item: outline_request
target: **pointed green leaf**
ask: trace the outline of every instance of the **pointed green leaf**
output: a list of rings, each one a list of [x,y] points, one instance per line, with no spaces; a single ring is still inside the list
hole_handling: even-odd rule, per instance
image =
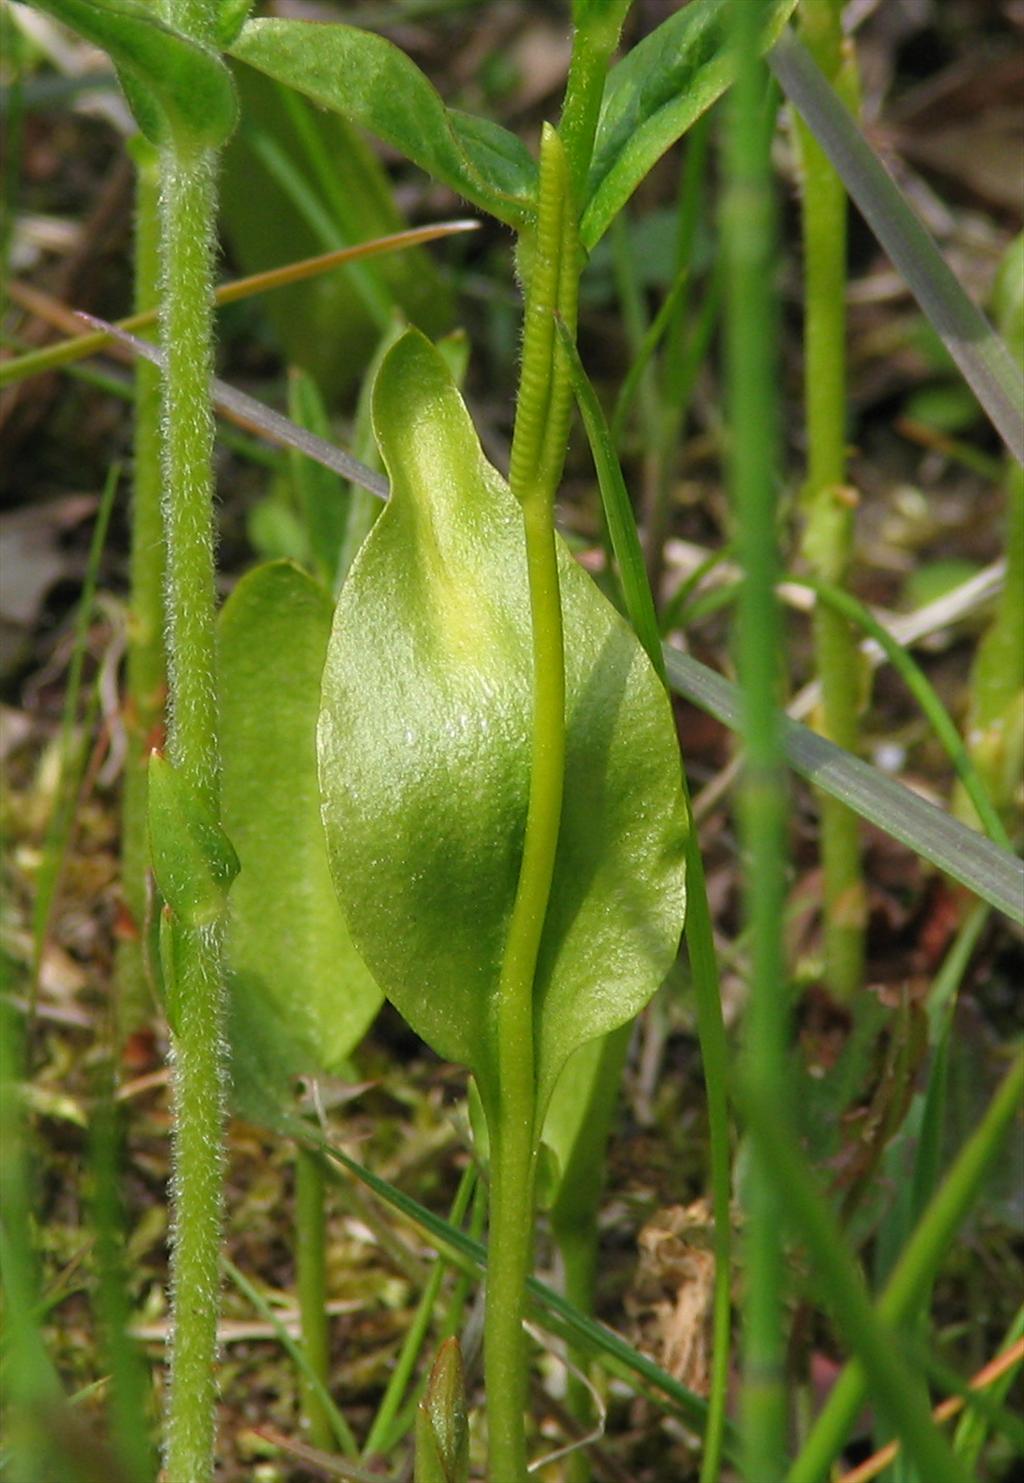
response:
[[[359,1041],[380,1005],[381,994],[351,943],[330,878],[318,797],[315,736],[321,674],[330,633],[332,605],[325,591],[297,567],[284,561],[257,568],[240,581],[225,606],[218,624],[220,678],[223,816],[243,866],[230,903],[228,954],[233,983],[233,1034],[259,1043],[255,1055],[265,1063],[277,1052],[288,1074],[337,1069]]]
[[[677,11],[633,48],[609,75],[600,113],[580,232],[583,245],[590,251],[659,158],[712,106],[732,82],[734,70],[725,18],[729,0],[697,0]],[[795,8],[797,0],[769,0],[763,45],[770,46]]]
[[[32,0],[33,7],[47,12],[107,52],[115,64],[127,98],[143,133],[154,143],[164,143],[173,138],[180,148],[218,147],[232,134],[237,118],[237,106],[231,74],[214,51],[162,22],[146,7],[128,0]]]
[[[522,142],[496,124],[446,108],[438,92],[408,56],[383,37],[345,25],[259,18],[248,23],[230,49],[233,55],[363,127],[500,220],[519,226],[531,218],[536,185],[536,166]]]
[[[177,917],[188,926],[204,926],[216,921],[226,904],[229,889],[239,869],[238,857],[222,827],[180,771],[158,753],[151,754],[148,772],[148,809],[151,857],[158,889]]]
[[[375,385],[374,421],[393,496],[362,547],[339,599],[325,673],[319,737],[321,787],[332,871],[357,946],[383,989],[411,1025],[439,1054],[472,1067],[486,1099],[495,1086],[495,1003],[509,918],[519,873],[530,773],[532,650],[522,515],[505,483],[484,458],[472,423],[440,354],[412,330],[389,351]],[[562,546],[559,559],[565,632],[567,744],[566,784],[553,889],[541,946],[535,993],[539,1107],[543,1108],[559,1070],[575,1047],[627,1021],[648,1001],[674,960],[683,916],[685,828],[676,737],[667,698],[633,634]]]

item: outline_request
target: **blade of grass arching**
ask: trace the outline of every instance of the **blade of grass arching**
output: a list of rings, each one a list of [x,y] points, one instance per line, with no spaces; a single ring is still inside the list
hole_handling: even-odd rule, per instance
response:
[[[362,1458],[367,1459],[377,1454],[385,1456],[390,1453],[400,1436],[396,1423],[432,1320],[446,1270],[445,1260],[441,1258],[433,1264],[414,1316],[391,1374],[383,1397],[362,1450]],[[449,1215],[449,1221],[456,1229],[461,1227],[476,1187],[477,1173],[475,1165],[469,1164],[462,1174]]]
[[[211,394],[216,409],[246,428],[258,432],[269,440],[285,448],[294,449],[383,499],[387,499],[389,487],[386,479],[337,446],[298,426],[289,419],[217,378],[211,378]],[[140,356],[163,368],[166,363],[164,352],[154,345],[112,325],[107,325],[93,316],[82,314],[81,318],[91,323],[103,325],[108,336],[134,356]]]
[[[989,838],[1001,848],[1012,853],[1013,846],[978,771],[953,722],[934,688],[912,656],[874,616],[864,604],[832,583],[821,579],[791,578],[793,584],[814,591],[821,602],[837,614],[873,638],[920,705],[936,736],[943,746],[975,809]]]
[[[731,1314],[731,1187],[727,1084],[728,1055],[711,918],[699,841],[693,818],[685,770],[682,766],[684,800],[690,819],[687,840],[688,903],[685,930],[694,988],[709,1117],[710,1175],[714,1221],[715,1282],[713,1310],[714,1341],[708,1417],[702,1463],[702,1483],[710,1483],[718,1474],[723,1441],[729,1370]],[[661,682],[668,688],[668,678],[655,608],[632,510],[611,434],[598,400],[565,325],[556,322],[597,471],[606,520],[618,565],[628,617]]]
[[[768,56],[772,71],[837,171],[848,191],[976,395],[978,401],[1018,462],[1024,462],[1024,378],[998,335],[967,296],[934,243],[806,49],[792,33],[785,32]]]
[[[33,910],[33,942],[32,995],[34,1000],[58,885],[73,824],[74,802],[81,775],[81,765],[74,757],[74,736],[77,720],[84,662],[93,611],[95,592],[110,516],[120,477],[120,466],[111,466],[97,510],[83,585],[76,616],[74,642],[65,691],[59,746],[59,773],[36,885],[36,894]]]
[[[413,228],[261,272],[220,286],[215,292],[215,303],[224,305],[308,279],[366,258],[424,244],[453,234],[479,229],[480,222],[466,219]],[[156,311],[148,310],[130,316],[109,329],[81,334],[0,364],[0,388],[30,376],[53,370],[103,350],[111,343],[114,328],[130,331],[146,328],[156,321]],[[35,291],[24,285],[10,284],[10,293],[13,300],[33,312],[40,300]],[[73,333],[78,327],[72,311],[67,310]]]
[[[899,1329],[940,1267],[951,1246],[955,1233],[973,1204],[1019,1106],[1024,1086],[1024,1053],[1019,1051],[974,1133],[962,1147],[897,1262],[876,1307],[878,1320],[892,1331]],[[857,1360],[846,1366],[812,1428],[801,1451],[786,1476],[786,1483],[819,1483],[842,1448],[867,1394],[867,1379],[863,1366]]]
[[[849,754],[803,726],[784,717],[781,731],[788,765],[820,789],[834,794],[860,815],[952,877],[1017,924],[1024,927],[1024,863],[869,764]],[[733,730],[739,730],[742,703],[738,687],[670,645],[664,645],[670,687]]]
[[[710,552],[682,581],[661,613],[659,620],[660,632],[664,635],[677,628],[686,627],[690,614],[690,602],[694,593],[714,569],[724,562],[732,562],[735,554],[732,541]]]
[[[661,1408],[671,1407],[697,1432],[704,1432],[708,1409],[706,1402],[611,1330],[576,1311],[560,1294],[531,1276],[526,1286],[530,1306],[541,1322],[576,1345],[589,1350],[603,1363],[647,1386]],[[461,1271],[475,1276],[486,1271],[487,1253],[484,1243],[455,1228],[408,1195],[330,1144],[316,1129],[287,1110],[265,1108],[266,1125],[321,1152],[341,1171],[346,1172],[429,1237],[436,1250]],[[727,1457],[736,1458],[736,1436],[728,1423],[725,1429],[725,1450]]]
[[[356,1460],[359,1455],[358,1445],[345,1418],[333,1401],[322,1380],[311,1363],[302,1345],[296,1342],[259,1291],[226,1255],[222,1255],[222,1264],[224,1271],[265,1321],[273,1328],[279,1342],[301,1375],[304,1383],[315,1394],[329,1421],[340,1450],[347,1457]]]
[[[979,1410],[968,1410],[959,1423],[954,1438],[954,1450],[969,1468],[975,1468],[985,1441],[988,1429],[988,1418]],[[1020,1343],[1024,1334],[1024,1305],[1018,1311],[1003,1341],[997,1359],[1007,1351],[1017,1349],[1019,1357],[998,1376],[989,1387],[988,1394],[994,1402],[1001,1403],[1024,1359],[1024,1355],[1020,1355]]]
[[[834,1214],[816,1188],[789,1117],[780,1116],[777,1103],[749,1082],[745,1092],[750,1133],[778,1184],[786,1192],[785,1215],[787,1224],[806,1245],[822,1303],[830,1309],[870,1382],[873,1403],[897,1431],[907,1451],[931,1483],[969,1483],[969,1477],[934,1426],[925,1400],[916,1388],[907,1384],[906,1364],[893,1328],[885,1326],[873,1308]],[[820,1471],[812,1476],[819,1479],[827,1474]]]
[[[783,635],[776,594],[778,566],[775,483],[779,459],[775,204],[770,149],[775,111],[766,109],[767,72],[760,57],[761,35],[770,13],[764,0],[731,6],[729,44],[735,79],[728,101],[723,144],[724,180],[720,220],[724,273],[726,396],[730,432],[728,478],[737,549],[745,575],[738,616],[738,650],[746,765],[739,805],[744,854],[744,912],[750,940],[749,990],[740,1067],[747,1093],[788,1125],[788,987],[783,941],[787,854],[787,782],[777,701],[782,680]],[[741,1414],[745,1476],[752,1481],[782,1475],[788,1426],[784,1379],[787,1344],[784,1297],[783,1211],[794,1194],[786,1179],[779,1179],[763,1143],[753,1141],[745,1191],[744,1288]]]

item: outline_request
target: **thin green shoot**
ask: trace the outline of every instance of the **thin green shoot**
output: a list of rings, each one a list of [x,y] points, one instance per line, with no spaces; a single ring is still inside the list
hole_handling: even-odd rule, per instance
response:
[[[341,1452],[349,1458],[358,1459],[359,1453],[358,1445],[344,1416],[335,1404],[314,1364],[301,1344],[294,1340],[272,1307],[264,1298],[257,1288],[225,1254],[221,1259],[224,1271],[265,1321],[273,1328],[278,1341],[296,1367],[304,1383],[316,1397],[328,1421]]]
[[[786,579],[794,585],[813,591],[821,602],[874,639],[920,705],[936,737],[940,741],[975,808],[989,838],[1007,852],[1013,853],[1013,846],[985,785],[949,714],[931,683],[913,657],[874,616],[864,604],[832,583],[817,579],[792,577]]]

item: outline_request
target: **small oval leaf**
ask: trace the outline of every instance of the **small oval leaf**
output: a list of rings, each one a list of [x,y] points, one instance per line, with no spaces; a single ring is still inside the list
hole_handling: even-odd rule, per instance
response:
[[[155,752],[151,755],[148,770],[148,815],[152,863],[157,885],[165,901],[184,924],[195,927],[213,924],[225,909],[229,889],[240,867],[237,854],[217,819],[184,777],[166,758]]]
[[[321,788],[332,873],[357,946],[384,991],[417,1032],[441,1055],[472,1067],[486,1101],[496,1085],[495,1009],[501,963],[520,864],[531,768],[532,648],[522,515],[505,482],[485,460],[467,411],[440,355],[417,331],[410,331],[387,353],[373,394],[375,430],[391,480],[392,499],[367,538],[340,596],[324,677],[319,739]],[[575,1047],[627,1021],[648,1001],[674,960],[683,918],[685,822],[676,736],[667,698],[633,633],[561,545],[559,559],[566,651],[567,768],[555,877],[539,957],[535,991],[538,1099],[541,1112],[560,1068]]]
[[[126,95],[141,130],[154,143],[164,143],[173,138],[178,147],[189,149],[220,146],[232,134],[237,120],[237,102],[230,72],[214,51],[163,22],[143,6],[128,0],[32,0],[32,7],[47,12],[107,52],[113,60]]]
[[[352,944],[330,878],[317,784],[316,729],[321,677],[331,627],[332,603],[322,586],[289,561],[260,566],[241,580],[226,603],[218,623],[223,816],[243,867],[231,896],[227,953],[233,988],[232,1039],[259,1040],[251,1058],[264,1065],[275,1056],[286,1075],[337,1070],[358,1043],[379,1008],[382,996]]]

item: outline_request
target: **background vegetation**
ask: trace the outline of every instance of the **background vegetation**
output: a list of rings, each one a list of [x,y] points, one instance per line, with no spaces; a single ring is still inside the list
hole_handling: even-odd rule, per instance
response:
[[[753,825],[738,806],[734,700],[670,654],[668,672],[707,878],[728,1063],[711,1066],[692,943],[603,1070],[620,1084],[601,1198],[591,1162],[579,1189],[538,1218],[537,1277],[585,1305],[589,1278],[572,1290],[573,1235],[597,1236],[594,1313],[653,1366],[607,1351],[591,1368],[600,1406],[561,1356],[588,1350],[541,1299],[531,1384],[531,1457],[557,1451],[601,1421],[593,1444],[542,1469],[542,1478],[697,1479],[717,1320],[737,1336],[722,1475],[763,1479],[846,1476],[892,1436],[875,1373],[866,1403],[840,1370],[865,1331],[829,1258],[838,1226],[902,1345],[900,1375],[922,1405],[957,1396],[1005,1350],[983,1395],[947,1432],[966,1477],[1020,1479],[1021,1433],[1006,1394],[1021,1358],[1021,1138],[1011,1133],[1023,963],[1018,876],[966,862],[987,889],[966,891],[955,833],[922,847],[885,780],[896,779],[1005,847],[1020,842],[1024,485],[947,351],[870,230],[806,130],[760,79],[754,106],[767,108],[779,252],[763,238],[762,301],[743,299],[742,242],[752,219],[735,185],[766,162],[730,133],[730,93],[657,163],[592,253],[580,285],[578,352],[608,421],[604,512],[588,440],[578,420],[558,497],[557,522],[579,559],[643,634],[607,488],[621,459],[662,638],[729,678],[779,622],[761,699],[817,726],[872,767],[860,816],[797,779]],[[147,455],[132,438],[159,377],[104,356],[6,381],[0,399],[4,447],[0,612],[5,834],[3,939],[4,1473],[47,1480],[155,1477],[168,1329],[168,1034],[146,972],[147,899],[130,864],[147,846],[120,824],[136,758],[162,737],[160,658],[140,651],[128,492]],[[446,1333],[461,1335],[469,1406],[481,1405],[479,1284],[470,1245],[435,1262],[436,1238],[392,1190],[479,1239],[484,1230],[464,1072],[433,1057],[386,1002],[375,1016],[366,986],[350,1038],[295,1106],[384,1189],[295,1151],[257,1095],[267,1068],[250,1025],[227,1146],[226,1262],[220,1333],[217,1476],[227,1480],[407,1476],[415,1390]],[[975,303],[986,306],[1018,358],[1023,343],[1021,9],[1011,0],[847,4],[842,51],[832,5],[806,0],[798,25]],[[365,389],[399,315],[443,343],[491,462],[508,469],[522,320],[511,234],[482,213],[478,229],[234,301],[218,311],[217,375],[378,468]],[[8,362],[79,328],[60,306],[120,318],[148,278],[145,196],[156,185],[107,59],[38,11],[3,8],[5,335]],[[218,280],[229,280],[466,211],[455,194],[346,122],[236,64],[242,121],[222,159]],[[572,50],[565,5],[402,1],[316,8],[316,16],[374,28],[409,52],[450,105],[500,121],[537,156],[542,120],[556,117]],[[225,421],[217,442],[217,590],[239,623],[255,559],[290,557],[330,584],[343,575],[375,509],[364,490]],[[729,1084],[733,1249],[726,1266],[709,1200],[715,1128],[703,1077],[711,1073],[711,1107]],[[786,1383],[762,1410],[739,1378],[760,1291],[776,1291],[762,1330]],[[778,538],[781,611],[767,620],[739,575]],[[750,996],[769,955],[778,922],[791,1025]],[[623,31],[624,53],[666,18],[668,7],[636,0]],[[325,1200],[324,1289],[302,1254]],[[746,449],[755,505],[742,507],[743,467],[729,468],[730,432]],[[148,714],[124,705],[125,649],[135,666],[132,696],[158,698]],[[816,1204],[792,1149],[806,1153],[827,1203]],[[470,1466],[482,1477],[484,1427],[473,1422]],[[910,1241],[936,1191],[949,1209]],[[224,808],[245,814],[226,758]],[[884,1477],[932,1481],[898,1457]],[[777,509],[756,500],[771,470]],[[307,1357],[295,1360],[302,1307]]]

